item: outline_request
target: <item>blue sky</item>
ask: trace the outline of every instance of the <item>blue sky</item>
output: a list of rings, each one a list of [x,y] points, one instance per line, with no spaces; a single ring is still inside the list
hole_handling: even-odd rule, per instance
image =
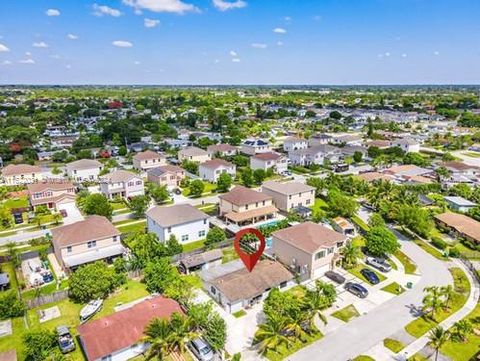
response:
[[[0,83],[47,84],[454,84],[480,84],[480,1],[473,0],[161,0],[0,0]]]

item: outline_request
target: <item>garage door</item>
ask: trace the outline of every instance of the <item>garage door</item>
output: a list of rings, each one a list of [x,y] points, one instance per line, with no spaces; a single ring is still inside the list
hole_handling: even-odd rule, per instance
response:
[[[326,265],[325,265],[316,269],[315,269],[314,273],[314,277],[315,279],[320,277],[324,275],[329,269],[330,271],[330,265],[328,264]]]

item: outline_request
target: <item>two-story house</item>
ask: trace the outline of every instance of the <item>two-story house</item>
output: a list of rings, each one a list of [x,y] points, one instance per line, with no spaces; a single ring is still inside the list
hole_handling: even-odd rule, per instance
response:
[[[150,150],[146,150],[146,151],[135,154],[132,158],[133,162],[133,168],[140,171],[146,171],[149,169],[154,168],[160,166],[166,165],[166,158],[162,155],[156,152]]]
[[[391,143],[393,147],[398,147],[402,149],[405,153],[409,153],[412,152],[416,153],[420,152],[420,143],[412,139],[396,139],[391,142]]]
[[[54,253],[61,267],[66,271],[70,271],[82,265],[100,260],[104,260],[108,262],[115,258],[124,254],[126,250],[121,243],[120,237],[120,233],[106,217],[93,215],[81,221],[67,225],[51,229]]]
[[[258,192],[243,186],[237,186],[229,192],[219,196],[220,204],[220,217],[224,218],[228,223],[232,223],[238,226],[242,226],[275,218],[277,214],[278,209],[274,206],[272,197],[264,193]]]
[[[211,159],[211,157],[210,153],[200,148],[191,146],[193,147],[189,147],[179,150],[177,154],[178,160],[181,162],[185,161],[189,161],[201,163]]]
[[[34,183],[42,181],[44,178],[42,173],[40,167],[26,164],[10,164],[2,169],[1,173],[3,178],[6,185],[20,185]]]
[[[287,158],[279,153],[269,152],[264,153],[259,153],[250,157],[250,167],[254,170],[258,169],[262,169],[266,171],[271,168],[276,172],[280,174],[287,171],[288,167]]]
[[[224,157],[233,156],[237,154],[238,153],[238,149],[236,147],[229,144],[215,144],[207,147],[207,152],[210,153],[211,157],[213,158],[219,154],[220,156]]]
[[[283,144],[283,149],[286,153],[293,150],[304,149],[308,148],[308,140],[302,138],[290,137],[286,139],[285,140]]]
[[[307,166],[312,164],[323,165],[326,159],[332,163],[339,163],[342,159],[342,154],[340,148],[335,147],[328,145],[319,145],[305,149],[295,150],[289,152],[288,156],[290,160],[293,165]]]
[[[300,182],[291,182],[283,183],[274,181],[270,181],[262,184],[262,192],[272,197],[274,205],[280,210],[286,212],[303,207],[309,207],[313,205],[315,200],[315,188]]]
[[[167,242],[173,234],[180,244],[185,244],[197,241],[205,238],[209,228],[209,215],[201,211],[189,204],[180,204],[172,206],[162,207],[157,206],[147,211],[146,215],[148,232],[156,234],[160,242]]]
[[[271,152],[271,147],[268,141],[260,139],[248,139],[243,142],[243,143],[241,147],[241,152],[248,155],[254,155],[260,153]]]
[[[80,160],[74,161],[66,165],[67,175],[72,179],[77,182],[90,181],[97,181],[101,170],[103,169],[103,165],[99,161],[90,159],[82,159]]]
[[[116,197],[126,198],[127,199],[135,196],[144,195],[144,183],[142,178],[138,174],[123,170],[118,170],[100,177],[100,190],[102,194],[104,194],[107,199],[112,199]]]
[[[185,178],[185,170],[180,167],[172,165],[166,165],[150,169],[147,172],[147,180],[158,185],[163,186],[167,186],[167,188],[174,188],[180,185],[181,180]]]
[[[75,203],[75,188],[71,182],[64,181],[62,182],[40,182],[27,185],[29,200],[31,207],[35,209],[38,206],[45,205],[50,209],[57,209],[60,204]]]
[[[213,159],[202,163],[199,166],[199,174],[202,179],[213,183],[217,182],[218,178],[222,173],[226,173],[230,175],[234,180],[236,173],[236,166],[233,164],[222,159]]]

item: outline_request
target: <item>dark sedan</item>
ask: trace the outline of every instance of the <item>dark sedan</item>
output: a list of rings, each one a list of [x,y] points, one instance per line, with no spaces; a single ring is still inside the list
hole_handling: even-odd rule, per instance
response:
[[[360,298],[366,298],[368,295],[368,290],[360,284],[352,282],[348,282],[347,284],[346,282],[345,289]]]
[[[360,272],[367,280],[370,283],[374,285],[379,283],[380,281],[380,280],[376,273],[370,269],[366,268],[365,268],[360,271]]]
[[[327,271],[325,274],[325,276],[338,284],[342,284],[347,280],[342,275],[333,271]]]

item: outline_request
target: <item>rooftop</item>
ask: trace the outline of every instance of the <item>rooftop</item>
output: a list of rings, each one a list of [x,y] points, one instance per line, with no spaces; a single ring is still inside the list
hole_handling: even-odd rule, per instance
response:
[[[273,199],[271,197],[263,193],[252,190],[243,186],[237,186],[229,192],[225,194],[219,196],[219,198],[226,201],[236,205],[240,206],[257,202],[260,202]]]
[[[134,155],[133,158],[133,159],[141,161],[143,160],[158,159],[163,158],[163,156],[156,152],[150,150],[146,150],[146,151],[141,152]]]
[[[464,234],[478,242],[480,242],[480,222],[477,221],[465,215],[451,212],[447,212],[435,216],[436,219],[455,229],[458,232]]]
[[[111,173],[101,176],[101,179],[110,183],[118,183],[127,182],[131,179],[133,178],[137,178],[141,179],[137,174],[124,170],[118,170]]]
[[[184,169],[180,167],[172,165],[163,165],[165,166],[161,166],[149,169],[147,172],[148,174],[152,174],[156,176],[160,176],[163,174],[167,173],[171,173],[184,172]]]
[[[234,165],[233,164],[222,159],[214,158],[216,159],[209,160],[204,162],[200,164],[200,167],[204,167],[212,169],[215,169],[221,167],[229,167],[227,168],[234,167]]]
[[[265,188],[273,191],[279,193],[286,195],[295,194],[306,192],[310,192],[316,189],[315,188],[300,182],[288,182],[284,183],[275,181],[268,181],[262,185],[262,190]]]
[[[88,159],[81,159],[67,164],[67,168],[72,169],[77,169],[77,170],[81,169],[98,168],[102,167],[102,163],[96,160]]]
[[[1,172],[3,176],[8,176],[24,174],[37,173],[41,172],[41,171],[40,167],[26,164],[10,164],[3,168]]]
[[[259,153],[251,157],[253,158],[263,160],[267,160],[265,161],[272,160],[276,160],[282,157],[282,155],[278,153],[272,152],[267,152],[263,153]]]
[[[156,222],[163,228],[188,223],[205,219],[208,219],[210,216],[189,204],[179,204],[165,207],[161,207],[157,206],[147,211],[146,215]]]

